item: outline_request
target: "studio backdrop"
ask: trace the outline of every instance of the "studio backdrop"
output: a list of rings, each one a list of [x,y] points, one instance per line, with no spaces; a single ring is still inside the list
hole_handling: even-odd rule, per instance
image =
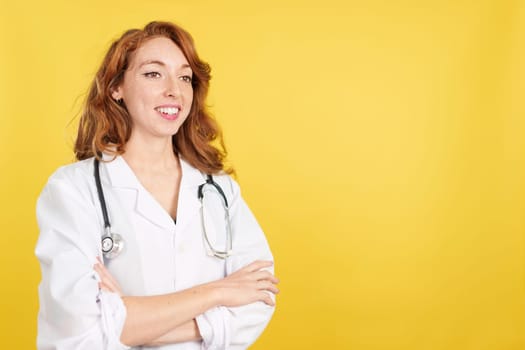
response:
[[[516,350],[525,348],[525,2],[493,0],[293,1],[134,1],[17,1],[1,0],[0,13],[0,244],[1,248],[0,330],[3,348],[32,349],[35,345],[40,270],[33,251],[38,235],[34,204],[49,175],[59,166],[73,161],[72,147],[82,101],[107,46],[127,28],[141,27],[151,20],[173,20],[193,34],[200,56],[213,67],[209,107],[223,129],[231,163],[235,168],[244,196],[266,233],[276,261],[276,273],[282,282],[275,317],[252,349],[461,350]]]

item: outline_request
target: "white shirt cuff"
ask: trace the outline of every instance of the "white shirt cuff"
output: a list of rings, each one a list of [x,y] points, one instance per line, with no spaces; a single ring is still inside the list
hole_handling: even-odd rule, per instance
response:
[[[230,341],[230,333],[228,329],[228,323],[226,322],[224,312],[228,310],[223,307],[217,307],[207,311],[203,314],[196,317],[196,322],[203,340],[201,348],[203,350],[215,350],[226,349]]]
[[[104,335],[104,342],[107,349],[130,349],[130,347],[125,345],[120,342],[120,338],[127,314],[125,306],[120,296],[115,293],[105,291],[101,291],[99,295],[99,302],[101,310],[101,321],[102,331]]]

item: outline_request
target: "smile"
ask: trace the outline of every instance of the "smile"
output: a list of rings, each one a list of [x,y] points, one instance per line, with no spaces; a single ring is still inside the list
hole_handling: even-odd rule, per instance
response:
[[[179,111],[180,109],[177,107],[159,107],[155,109],[157,110],[157,111],[163,114],[171,116],[176,115]]]

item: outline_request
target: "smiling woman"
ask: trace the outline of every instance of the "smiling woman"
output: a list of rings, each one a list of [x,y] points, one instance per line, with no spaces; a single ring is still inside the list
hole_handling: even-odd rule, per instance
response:
[[[37,344],[39,349],[112,349],[155,346],[164,349],[246,349],[260,335],[273,314],[278,280],[273,274],[273,258],[264,235],[240,194],[239,188],[224,165],[225,147],[216,148],[212,143],[222,145],[220,130],[204,108],[211,70],[196,54],[190,35],[178,26],[163,22],[152,22],[142,30],[129,30],[111,46],[92,84],[81,119],[75,149],[78,162],[61,168],[53,174],[39,197],[37,211],[40,234],[36,249],[43,273],[39,291],[40,303]]]

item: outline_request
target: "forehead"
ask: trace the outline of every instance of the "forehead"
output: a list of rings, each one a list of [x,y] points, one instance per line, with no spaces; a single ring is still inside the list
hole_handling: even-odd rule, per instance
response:
[[[136,68],[149,61],[160,61],[167,65],[176,67],[189,64],[181,49],[170,39],[166,37],[154,37],[144,42],[132,55],[130,59],[130,68]]]

